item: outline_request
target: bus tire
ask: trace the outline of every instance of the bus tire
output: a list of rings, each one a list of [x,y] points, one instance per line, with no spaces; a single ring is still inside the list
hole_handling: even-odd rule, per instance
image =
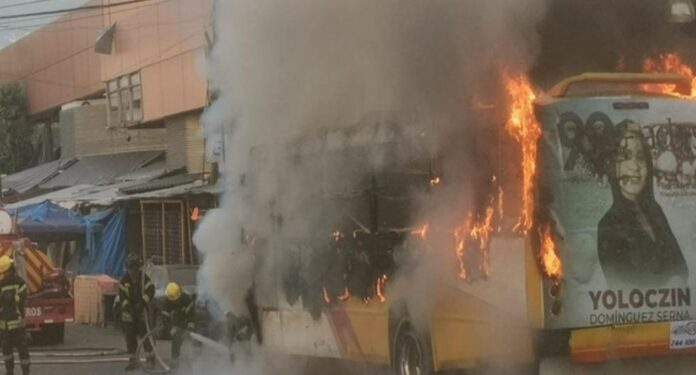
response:
[[[395,341],[394,350],[394,360],[393,364],[396,375],[434,375],[434,370],[432,353],[429,341],[426,336],[420,333],[409,324],[405,322],[400,329]]]

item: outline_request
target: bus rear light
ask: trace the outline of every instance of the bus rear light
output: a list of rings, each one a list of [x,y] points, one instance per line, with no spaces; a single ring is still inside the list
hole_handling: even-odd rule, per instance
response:
[[[551,314],[554,318],[557,318],[561,316],[562,310],[562,302],[558,300],[557,300],[552,303],[550,310]]]
[[[562,286],[559,280],[555,280],[557,281],[554,281],[549,289],[549,294],[552,298],[556,299],[560,299],[562,292]]]

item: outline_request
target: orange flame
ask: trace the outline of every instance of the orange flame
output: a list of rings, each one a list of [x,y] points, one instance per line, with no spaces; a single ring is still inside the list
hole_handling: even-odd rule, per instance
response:
[[[382,302],[382,303],[386,301],[385,291],[384,291],[386,280],[387,282],[388,276],[384,274],[378,278],[376,282],[376,294],[380,302]]]
[[[332,233],[332,238],[337,242],[344,237],[343,233],[341,231],[337,230]]]
[[[190,220],[195,222],[200,220],[201,218],[200,211],[198,207],[195,207],[192,211],[191,215]]]
[[[331,302],[331,300],[327,291],[325,287],[323,288],[322,289],[322,295],[323,299],[326,304],[330,304]]]
[[[441,178],[439,177],[433,177],[430,181],[430,185],[432,186],[436,186],[440,184],[441,182]]]
[[[456,255],[459,261],[459,277],[465,280],[468,280],[469,275],[468,275],[464,257],[465,255],[468,239],[467,235],[470,233],[470,229],[472,221],[472,216],[470,212],[463,225],[455,229],[454,233],[455,243],[455,247]]]
[[[559,256],[557,246],[553,238],[551,230],[551,226],[547,224],[539,228],[540,240],[541,245],[540,252],[540,258],[543,268],[544,273],[550,278],[557,279],[562,276],[562,262]]]
[[[347,287],[345,288],[344,289],[344,293],[341,295],[337,297],[340,301],[344,302],[349,300],[351,297],[350,291],[349,291]]]
[[[411,231],[411,234],[420,236],[421,238],[425,240],[427,237],[429,226],[430,225],[426,224],[424,225],[418,229]]]
[[[522,145],[522,160],[521,164],[523,175],[522,210],[517,224],[514,229],[519,232],[527,233],[532,225],[532,216],[534,205],[534,184],[537,172],[536,157],[537,153],[537,142],[541,134],[541,127],[535,117],[533,104],[536,99],[536,95],[528,78],[524,76],[517,77],[505,77],[506,89],[511,99],[511,103],[509,117],[505,129]]]
[[[475,246],[479,250],[480,256],[480,261],[477,267],[486,278],[490,275],[490,252],[491,234],[495,231],[494,222],[496,212],[502,215],[502,207],[503,191],[501,187],[498,187],[498,195],[491,196],[489,203],[485,210],[483,217],[478,216],[475,221],[473,214],[469,213],[463,224],[454,230],[455,246],[455,252],[459,262],[459,277],[467,281],[472,281],[472,276],[468,270],[465,257],[467,250]],[[495,176],[492,182],[496,182]],[[500,226],[496,229],[500,230]]]
[[[692,68],[686,64],[678,53],[667,53],[659,55],[658,59],[652,58],[646,58],[643,62],[643,71],[649,72],[678,73],[691,79],[691,93],[687,96],[681,94],[676,91],[676,86],[672,84],[657,84],[643,85],[644,90],[655,91],[665,94],[688,98],[692,99],[696,98],[696,79]]]

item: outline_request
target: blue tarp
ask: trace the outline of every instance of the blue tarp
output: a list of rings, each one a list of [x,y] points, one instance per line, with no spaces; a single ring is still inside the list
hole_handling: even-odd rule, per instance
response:
[[[80,254],[79,264],[77,268],[77,274],[89,274],[93,275],[104,274],[117,278],[123,275],[125,268],[126,251],[125,246],[125,214],[122,209],[108,209],[85,217],[86,221],[96,224],[100,224],[104,226],[103,231],[93,233],[87,237],[84,248]]]
[[[17,220],[17,225],[20,232],[29,236],[36,235],[78,235],[83,234],[89,231],[98,231],[102,227],[97,223],[86,221],[82,215],[78,212],[61,207],[54,203],[49,201],[44,202],[19,208],[15,210],[9,211],[11,215],[16,216]]]
[[[83,215],[79,212],[61,207],[50,201],[40,203],[23,207],[10,211],[10,214],[17,217],[18,228],[22,234],[37,240],[41,237],[55,241],[71,239],[84,239],[82,248],[73,257],[69,269],[79,274],[88,274],[93,275],[104,274],[119,278],[124,273],[125,255],[125,215],[122,209],[105,209],[89,215]]]

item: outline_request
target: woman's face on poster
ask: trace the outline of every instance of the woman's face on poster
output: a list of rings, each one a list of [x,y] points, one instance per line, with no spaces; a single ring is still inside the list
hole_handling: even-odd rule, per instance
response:
[[[639,135],[634,132],[628,131],[621,140],[619,152],[617,158],[617,175],[621,191],[625,198],[632,200],[636,200],[645,187],[647,182],[647,156],[644,149]]]

